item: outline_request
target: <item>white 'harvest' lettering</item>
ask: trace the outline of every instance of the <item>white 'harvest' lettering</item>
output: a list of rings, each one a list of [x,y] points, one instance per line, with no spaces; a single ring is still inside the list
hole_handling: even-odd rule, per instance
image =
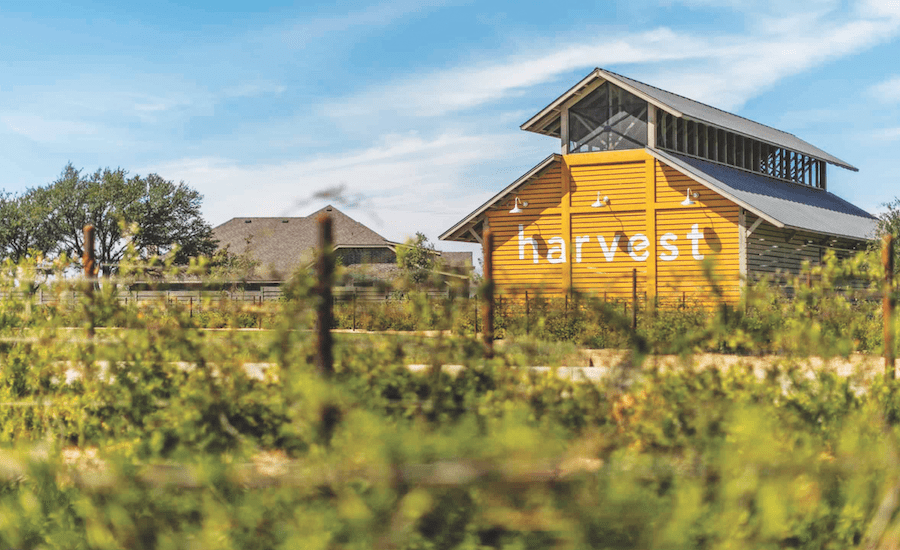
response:
[[[677,240],[677,236],[672,233],[666,233],[661,236],[659,242],[660,246],[668,251],[667,253],[660,254],[659,258],[664,261],[673,261],[678,257],[679,253],[678,247],[668,241],[672,241]]]
[[[611,247],[607,247],[606,241],[603,236],[597,235],[596,238],[602,250],[607,262],[611,262],[614,260],[615,254],[621,234],[615,234]]]
[[[552,264],[563,263],[566,261],[565,248],[565,242],[563,238],[559,237],[554,237],[548,240],[548,244],[556,244],[560,245],[548,249],[547,261]],[[559,256],[554,257],[555,253]]]
[[[530,244],[533,252],[533,263],[539,263],[539,254],[537,241],[533,238],[525,238],[524,227],[521,223],[518,227],[519,247],[519,259],[524,261],[525,255],[525,248],[526,244]]]
[[[692,255],[695,260],[704,260],[704,255],[700,254],[699,249],[699,240],[704,239],[704,234],[699,231],[699,224],[693,224],[691,231],[686,238],[692,241]]]
[[[591,239],[589,235],[583,236],[576,236],[575,241],[575,262],[580,264],[582,256],[582,245],[585,243],[589,243]]]
[[[627,254],[635,261],[646,261],[649,257],[650,239],[645,235],[637,232],[627,240]],[[562,237],[555,236],[547,240],[548,248],[546,259],[551,264],[567,263],[566,244]],[[679,248],[673,243],[679,238],[673,233],[666,233],[659,237],[659,247],[666,251],[659,254],[659,259],[663,261],[672,261],[679,257]],[[532,250],[532,260],[536,265],[540,260],[539,245],[535,238],[525,237],[524,225],[518,225],[519,260],[525,260],[525,254],[526,246],[530,245]],[[603,235],[596,235],[596,239],[600,247],[606,262],[613,262],[622,236],[621,232],[614,235],[609,245]],[[685,237],[691,241],[691,252],[694,260],[704,260],[704,255],[700,253],[700,241],[705,239],[705,235],[700,229],[698,224],[693,224],[690,231]],[[584,245],[591,243],[590,235],[583,235],[574,237],[575,247],[574,263],[582,263]]]
[[[649,240],[645,235],[638,233],[631,237],[628,242],[628,252],[632,259],[636,261],[645,261],[649,256],[649,251],[644,250],[651,244]],[[639,253],[645,251],[641,254]]]

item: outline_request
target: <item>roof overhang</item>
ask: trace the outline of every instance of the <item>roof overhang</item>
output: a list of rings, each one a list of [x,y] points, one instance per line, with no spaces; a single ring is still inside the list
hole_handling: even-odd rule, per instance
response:
[[[855,209],[858,212],[836,211],[808,202],[800,196],[796,198],[784,197],[772,199],[772,195],[763,194],[734,186],[734,182],[711,175],[670,153],[646,147],[646,152],[666,165],[768,222],[775,227],[812,233],[854,241],[866,241],[872,238],[875,218],[840,198],[824,190],[813,190]],[[798,186],[797,191],[811,191],[800,184],[790,183],[772,179],[760,174],[743,171],[724,165],[724,169],[747,175],[777,186]],[[807,225],[797,224],[794,220],[805,216]],[[868,231],[857,230],[866,225],[870,226]],[[835,231],[835,227],[843,227],[845,232]]]
[[[512,183],[483,204],[463,219],[439,236],[439,240],[465,240],[460,237],[465,234],[482,220],[486,212],[497,203],[501,201],[509,194],[516,190],[553,163],[553,162],[562,160],[560,154],[551,154]]]
[[[348,243],[334,245],[332,249],[357,248],[375,249],[380,248],[390,248],[394,246],[400,245],[400,243],[395,243],[387,241],[385,243],[379,244],[346,244]]]

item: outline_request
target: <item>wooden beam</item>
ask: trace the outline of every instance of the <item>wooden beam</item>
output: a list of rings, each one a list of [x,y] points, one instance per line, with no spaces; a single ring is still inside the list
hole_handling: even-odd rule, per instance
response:
[[[645,200],[646,208],[645,229],[650,241],[648,249],[649,254],[646,265],[647,295],[650,300],[657,295],[657,266],[658,256],[657,252],[658,240],[656,224],[657,211],[656,194],[656,186],[657,158],[648,155],[645,174],[646,184],[646,191]]]
[[[474,231],[474,227],[469,227],[468,232],[474,237],[477,242],[483,246],[483,241],[481,237]]]
[[[709,130],[708,126],[704,125],[699,125],[702,129],[701,149],[703,157],[709,159]]]
[[[740,283],[743,288],[746,283],[748,272],[747,266],[748,262],[747,260],[748,250],[747,244],[748,236],[746,224],[746,211],[742,206],[739,210],[738,234],[739,238],[739,269]]]
[[[563,288],[566,293],[570,292],[572,285],[572,261],[573,257],[572,250],[572,234],[571,230],[572,226],[571,211],[571,176],[568,162],[568,158],[564,156],[561,163],[561,222],[562,236],[565,248],[564,261],[562,266],[563,276]]]
[[[657,110],[655,106],[648,103],[648,116],[647,139],[647,147],[656,148],[657,144]]]
[[[748,230],[746,234],[748,238],[763,221],[763,219],[762,218],[758,218],[751,226]]]

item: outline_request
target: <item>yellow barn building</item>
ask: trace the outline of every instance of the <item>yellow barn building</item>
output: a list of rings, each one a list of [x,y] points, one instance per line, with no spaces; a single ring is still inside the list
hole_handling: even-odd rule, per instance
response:
[[[863,247],[875,232],[875,217],[827,191],[827,165],[858,171],[853,166],[788,133],[599,68],[523,124],[522,129],[561,139],[561,153],[549,156],[440,236],[444,240],[480,243],[487,228],[494,234],[494,277],[499,293],[516,294],[531,290],[557,295],[572,289],[618,299],[631,297],[633,268],[637,270],[640,294],[665,302],[709,295],[703,263],[711,264],[728,300],[737,301],[743,281],[765,274],[798,272],[804,259],[816,263],[830,247],[842,255]]]

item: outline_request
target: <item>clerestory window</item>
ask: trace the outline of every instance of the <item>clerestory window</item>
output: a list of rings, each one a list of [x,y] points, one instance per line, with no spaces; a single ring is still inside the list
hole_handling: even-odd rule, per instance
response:
[[[606,81],[569,109],[569,153],[620,150],[642,148],[647,145],[647,125],[648,107],[647,102],[628,92]]]

